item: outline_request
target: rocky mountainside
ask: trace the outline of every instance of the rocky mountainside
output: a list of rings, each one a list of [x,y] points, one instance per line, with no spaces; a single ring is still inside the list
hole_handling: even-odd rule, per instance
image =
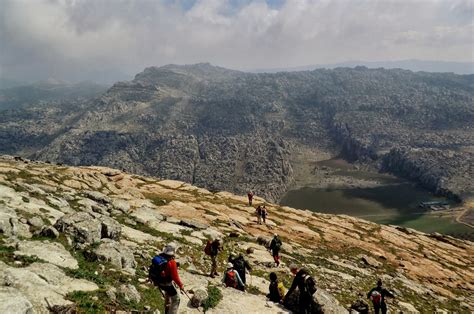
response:
[[[389,308],[406,313],[422,313],[472,312],[474,308],[474,243],[438,234],[427,234],[399,227],[380,225],[351,217],[314,213],[268,203],[269,219],[266,225],[257,225],[253,207],[248,206],[246,197],[224,192],[212,192],[183,182],[143,177],[104,167],[67,167],[3,156],[0,160],[0,313],[31,313],[58,312],[149,311],[162,310],[163,302],[159,292],[146,282],[146,271],[151,259],[167,242],[177,242],[180,273],[186,288],[196,302],[204,301],[203,305],[209,313],[248,313],[248,308],[257,313],[280,313],[286,310],[265,300],[269,273],[275,271],[288,288],[291,281],[288,266],[291,262],[306,267],[315,277],[319,289],[315,297],[327,313],[345,313],[350,305],[362,298],[379,276],[397,297],[389,302]],[[221,286],[218,280],[207,277],[210,262],[203,253],[206,238],[220,237],[224,239],[224,251],[219,258],[221,272],[230,251],[246,254],[253,268],[246,293]],[[273,233],[278,233],[283,240],[282,265],[276,268],[265,246]],[[183,295],[179,313],[197,312]],[[263,199],[256,197],[255,204],[266,203]]]
[[[104,165],[126,170],[134,173],[184,181],[211,190],[226,190],[241,194],[250,189],[270,200],[278,200],[295,180],[296,160],[306,164],[340,155],[349,160],[412,179],[437,192],[457,199],[471,196],[474,190],[473,185],[474,136],[472,127],[474,119],[474,75],[458,75],[446,73],[415,73],[405,70],[368,69],[363,67],[285,73],[246,73],[203,64],[181,66],[175,65],[147,68],[132,81],[117,83],[98,99],[80,103],[30,107],[16,110],[4,110],[0,116],[0,152],[73,165]],[[303,158],[310,151],[315,160]]]

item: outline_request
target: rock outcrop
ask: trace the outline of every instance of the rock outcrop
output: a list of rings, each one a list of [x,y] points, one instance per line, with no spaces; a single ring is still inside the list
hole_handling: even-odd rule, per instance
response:
[[[197,307],[210,307],[208,313],[286,313],[287,309],[266,300],[269,273],[275,272],[288,289],[292,279],[287,265],[294,263],[305,268],[314,276],[318,289],[313,298],[326,313],[345,313],[364,296],[380,277],[397,298],[388,301],[390,310],[409,312],[472,312],[474,308],[473,243],[439,234],[426,234],[410,229],[381,225],[342,215],[319,214],[277,205],[256,197],[256,204],[266,202],[271,223],[259,226],[253,216],[256,209],[248,206],[246,197],[224,192],[211,192],[182,182],[143,177],[103,167],[67,167],[6,157],[0,157],[0,302],[0,312],[39,313],[69,309],[81,312],[132,311],[163,311],[160,291],[147,282],[147,272],[151,259],[170,241],[177,243],[177,261],[180,265],[179,272],[190,300],[183,296],[179,313],[198,313]],[[210,262],[202,251],[207,238],[223,238],[224,251],[219,259],[219,272],[223,271],[230,252],[243,253],[252,266],[251,276],[247,276],[247,292],[222,287],[221,278],[208,278]],[[283,240],[281,266],[276,268],[267,247],[269,239],[277,232]],[[45,232],[49,227],[51,234]]]

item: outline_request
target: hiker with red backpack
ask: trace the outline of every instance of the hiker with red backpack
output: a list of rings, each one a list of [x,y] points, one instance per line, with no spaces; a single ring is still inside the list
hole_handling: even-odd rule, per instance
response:
[[[224,283],[226,287],[230,287],[243,291],[245,290],[245,285],[242,281],[239,274],[234,268],[233,264],[230,261],[227,265],[227,269],[224,275],[222,282]]]
[[[204,250],[205,254],[210,256],[211,260],[211,268],[210,277],[213,278],[218,275],[217,270],[217,256],[219,252],[223,250],[220,239],[218,238],[217,238],[213,241],[208,240],[208,241]]]
[[[228,258],[228,262],[231,262],[233,265],[235,270],[238,272],[241,279],[244,285],[246,285],[246,270],[251,271],[252,269],[250,265],[243,255],[244,254],[240,253],[236,254],[237,253],[232,252]]]
[[[382,286],[382,280],[378,279],[376,287],[372,288],[369,292],[367,296],[372,302],[374,307],[374,310],[375,314],[377,314],[381,312],[383,314],[387,313],[387,306],[385,302],[385,297],[389,297],[394,298],[394,295],[384,288]]]
[[[294,277],[292,284],[290,288],[283,299],[287,300],[291,298],[289,297],[297,287],[299,291],[299,293],[297,309],[296,313],[302,314],[306,314],[313,313],[313,307],[314,303],[313,298],[313,294],[317,291],[316,284],[314,278],[310,275],[306,269],[298,269],[296,265],[292,264],[290,267],[290,270]],[[317,310],[316,307],[314,310]]]
[[[174,243],[170,243],[164,248],[163,252],[153,258],[152,263],[149,269],[149,278],[153,284],[161,290],[165,300],[165,314],[177,314],[180,302],[180,297],[173,283],[174,282],[179,288],[181,292],[184,292],[184,286],[178,274],[178,267],[175,258],[176,245]]]
[[[249,206],[252,206],[252,204],[254,193],[251,191],[249,191],[247,195],[248,197]]]

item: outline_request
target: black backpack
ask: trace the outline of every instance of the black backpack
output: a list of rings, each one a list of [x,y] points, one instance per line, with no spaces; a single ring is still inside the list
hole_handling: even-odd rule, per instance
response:
[[[313,295],[317,290],[316,283],[314,279],[310,275],[306,275],[304,278],[304,282],[305,290],[311,295]]]
[[[168,261],[165,257],[161,255],[156,255],[152,260],[152,262],[149,268],[148,276],[150,280],[154,285],[158,285],[164,283],[168,281],[167,278],[165,271]]]
[[[245,261],[243,257],[239,256],[240,257],[235,258],[232,262],[234,266],[234,269],[238,271],[242,271],[245,272]]]

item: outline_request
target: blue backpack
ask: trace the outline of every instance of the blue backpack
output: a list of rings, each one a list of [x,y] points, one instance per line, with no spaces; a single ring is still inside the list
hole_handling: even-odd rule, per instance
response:
[[[168,261],[165,257],[161,255],[156,255],[152,260],[152,262],[149,268],[148,276],[151,281],[154,285],[158,285],[166,282],[169,281],[165,272],[166,267],[168,263]]]

